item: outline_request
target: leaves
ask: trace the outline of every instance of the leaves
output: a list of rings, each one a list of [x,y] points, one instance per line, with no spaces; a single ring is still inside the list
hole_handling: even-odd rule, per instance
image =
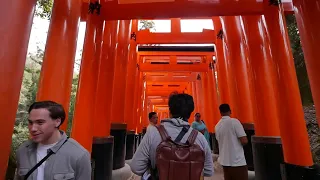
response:
[[[154,21],[150,20],[140,20],[139,23],[139,30],[142,30],[147,29],[154,30],[155,32],[156,28],[155,30],[155,25]]]
[[[53,5],[53,0],[38,0],[37,3],[37,7],[35,15],[45,19],[45,18],[50,19],[51,17],[51,12]]]
[[[308,76],[304,59],[304,55],[302,50],[299,32],[297,26],[296,20],[294,15],[287,15],[286,18],[287,28],[293,55],[296,71],[297,78],[298,80],[301,98],[303,105],[306,105],[313,104],[313,100],[310,87]]]

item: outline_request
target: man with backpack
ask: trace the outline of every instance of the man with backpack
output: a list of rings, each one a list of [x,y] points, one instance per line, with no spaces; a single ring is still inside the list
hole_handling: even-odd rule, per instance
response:
[[[201,176],[206,176],[208,177],[213,175],[213,162],[210,148],[204,136],[189,125],[188,120],[194,109],[194,104],[192,96],[185,94],[174,94],[169,97],[169,104],[170,118],[161,121],[161,125],[153,126],[148,130],[134,155],[130,165],[132,171],[136,174],[141,176],[149,169],[152,175],[151,179],[167,180],[170,179],[199,180]]]

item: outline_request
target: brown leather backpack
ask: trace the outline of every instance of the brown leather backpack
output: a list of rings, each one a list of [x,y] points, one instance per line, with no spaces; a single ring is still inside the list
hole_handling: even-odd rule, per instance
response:
[[[158,146],[156,150],[156,169],[152,174],[152,179],[167,180],[199,180],[202,174],[204,166],[205,156],[204,151],[200,147],[200,146],[194,143],[196,138],[199,132],[193,129],[185,144],[180,143],[180,141],[189,128],[184,128],[180,133],[174,142],[168,135],[163,125],[156,125],[157,128],[160,134],[162,141]]]

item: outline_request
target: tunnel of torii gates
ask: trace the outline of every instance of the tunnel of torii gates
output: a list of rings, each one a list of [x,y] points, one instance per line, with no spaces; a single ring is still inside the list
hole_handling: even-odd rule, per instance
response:
[[[232,109],[232,116],[242,121],[251,143],[244,148],[249,168],[255,170],[256,179],[312,179],[316,177],[304,117],[294,65],[284,18],[285,13],[295,13],[301,38],[310,82],[319,122],[320,92],[320,63],[317,59],[320,55],[318,48],[320,43],[320,0],[289,0],[281,2],[277,0],[226,0],[216,1],[184,0],[122,0],[116,1],[102,0],[98,1],[78,0],[55,0],[53,8],[37,95],[37,100],[51,100],[61,103],[68,111],[69,105],[78,29],[80,21],[86,21],[86,32],[71,136],[79,142],[91,153],[95,165],[94,179],[111,179],[112,169],[123,168],[126,159],[130,159],[143,135],[143,130],[148,124],[147,112],[156,111],[162,119],[168,117],[168,95],[174,91],[192,94],[195,102],[195,112],[200,112],[214,140],[214,126],[219,121],[218,104],[229,103]],[[0,116],[2,129],[0,133],[0,179],[5,176],[22,79],[33,18],[35,10],[36,0],[2,0],[0,8],[0,79]],[[214,30],[204,30],[199,33],[181,33],[180,18],[199,19],[208,17],[213,19]],[[147,30],[138,31],[137,19],[171,19],[171,33],[151,33]],[[191,47],[146,46],[152,44],[216,44],[213,46]],[[60,128],[65,131],[68,119]],[[216,150],[216,144],[213,140],[212,148]]]

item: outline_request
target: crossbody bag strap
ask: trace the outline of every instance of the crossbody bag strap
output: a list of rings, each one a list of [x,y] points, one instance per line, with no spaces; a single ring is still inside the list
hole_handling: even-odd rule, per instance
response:
[[[49,153],[34,166],[24,177],[24,180],[27,180],[30,175],[41,165],[53,154],[55,153],[51,150],[49,150]],[[67,138],[63,143],[61,146],[62,146],[68,141],[69,137],[67,137]]]

